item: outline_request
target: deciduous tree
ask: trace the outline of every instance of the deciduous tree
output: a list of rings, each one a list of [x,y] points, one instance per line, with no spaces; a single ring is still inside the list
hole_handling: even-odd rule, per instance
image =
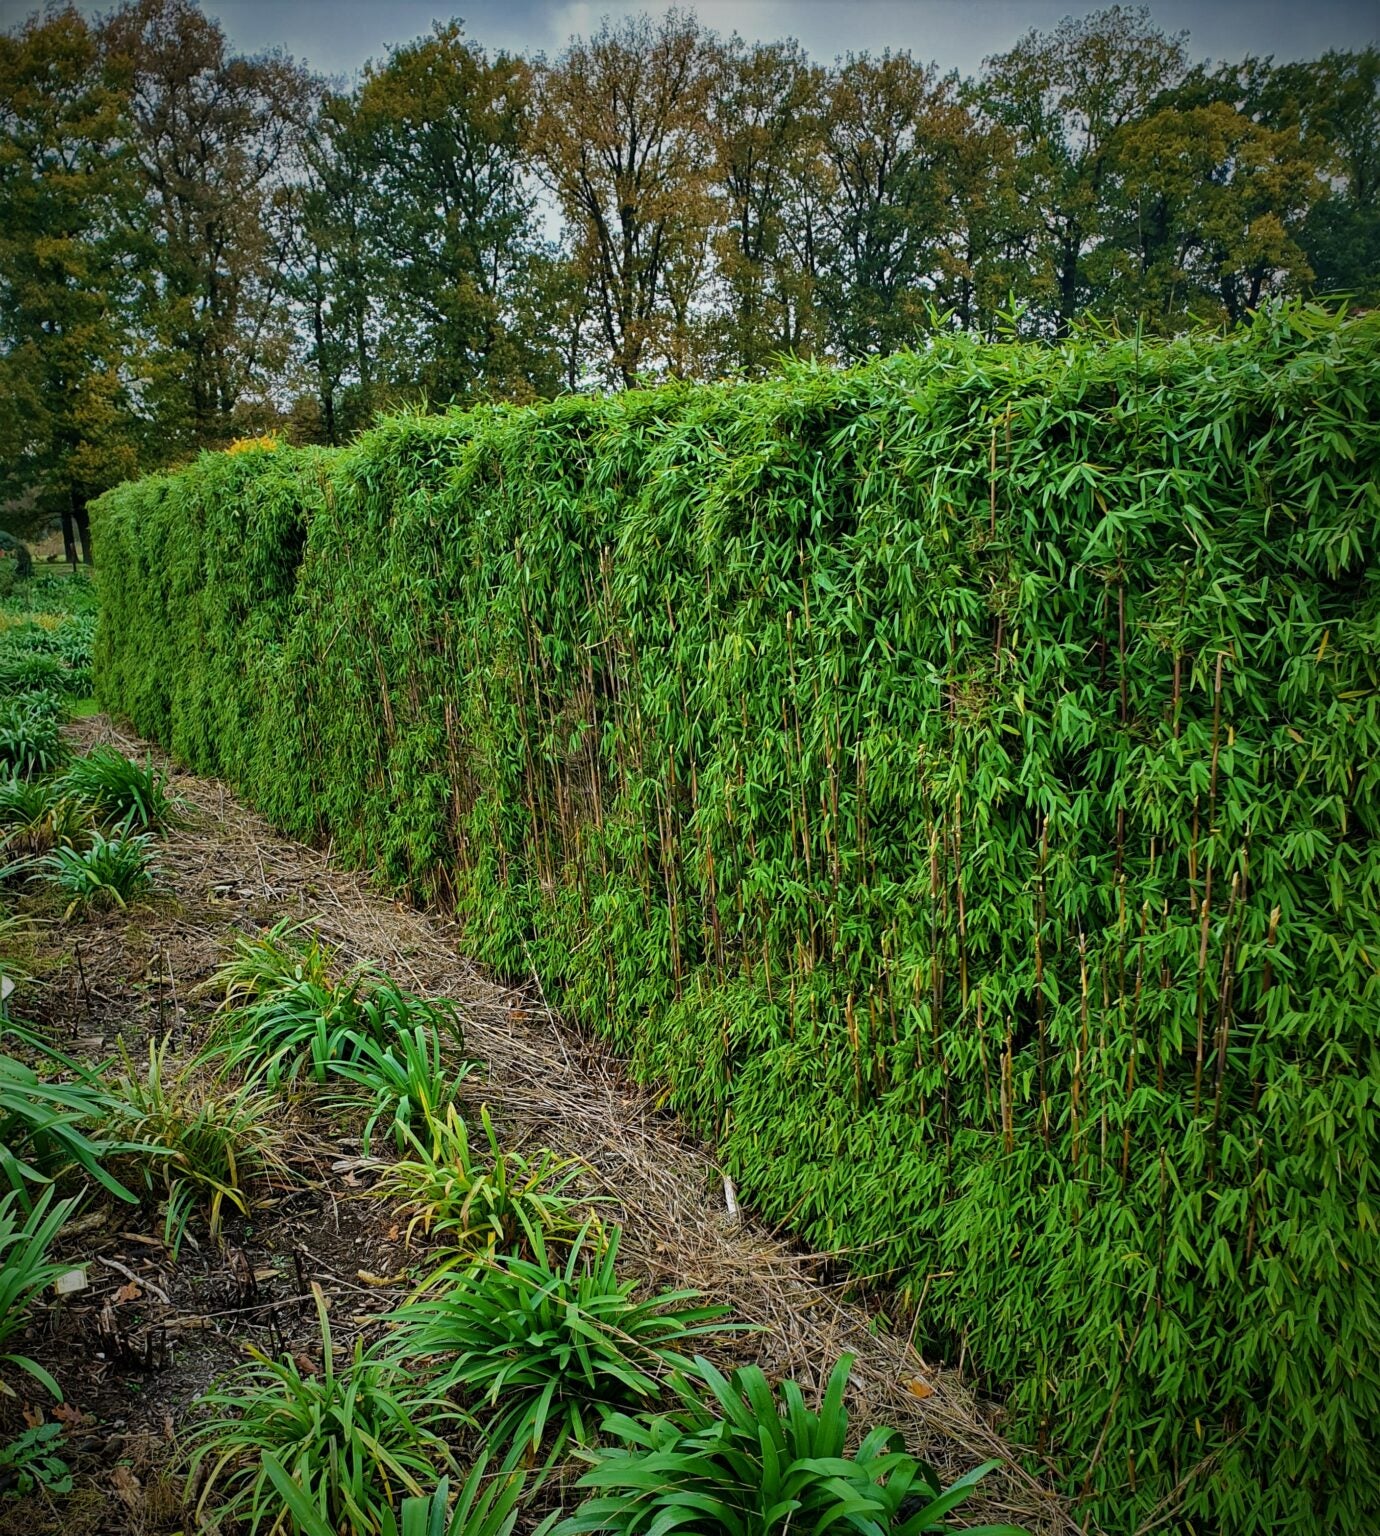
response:
[[[1118,133],[1151,113],[1161,95],[1183,77],[1186,37],[1166,35],[1151,22],[1148,9],[1116,5],[1080,18],[1067,18],[1050,33],[1031,32],[1008,53],[987,59],[979,89],[985,113],[1010,133],[1019,193],[1041,233],[1033,254],[1032,291],[1037,297],[1051,291],[1052,301],[1045,313],[1055,329],[1063,333],[1095,296],[1087,261],[1106,233],[1108,185]]]
[[[957,78],[920,63],[907,54],[886,52],[879,57],[851,55],[830,75],[822,138],[824,154],[832,173],[830,240],[822,287],[832,338],[848,358],[889,351],[914,341],[940,291],[946,244],[961,222],[957,205],[965,140],[972,130],[967,112],[959,99]]]
[[[140,197],[124,147],[126,99],[111,79],[95,32],[73,7],[32,20],[12,34],[0,35],[0,392],[0,492],[26,522],[60,514],[69,559],[90,558],[87,500],[137,469],[141,411],[131,380],[133,274],[138,250],[136,209]]]
[[[1104,241],[1087,263],[1097,274],[1097,308],[1109,314],[1142,315],[1156,325],[1170,328],[1186,313],[1239,322],[1266,297],[1300,289],[1312,275],[1300,239],[1308,210],[1322,190],[1315,165],[1299,151],[1298,136],[1264,127],[1225,101],[1187,108],[1170,105],[1120,130],[1103,221]]]
[[[709,130],[714,156],[714,176],[722,191],[722,223],[714,243],[726,296],[721,323],[724,360],[748,374],[762,372],[777,354],[821,351],[823,340],[816,295],[820,176],[824,74],[794,41],[748,44],[736,36],[724,47],[722,80],[712,99]]]
[[[533,188],[524,168],[523,143],[530,107],[530,69],[524,61],[501,53],[492,58],[465,38],[458,22],[438,25],[430,36],[394,50],[384,64],[368,68],[356,102],[354,128],[369,168],[366,232],[382,322],[380,329],[381,365],[394,380],[418,386],[432,398],[446,401],[488,391],[510,397],[550,392],[559,366],[539,333],[521,333],[513,323],[518,294],[537,246]]]
[[[128,83],[131,105],[130,147],[143,180],[153,247],[145,270],[144,315],[153,362],[148,395],[156,403],[164,442],[180,449],[216,444],[255,424],[255,409],[271,411],[272,390],[290,363],[292,336],[285,291],[290,235],[288,193],[315,93],[310,73],[280,53],[248,58],[231,54],[220,26],[189,0],[134,0],[110,16],[104,27],[105,47]]]
[[[543,176],[571,225],[576,249],[589,264],[589,279],[609,377],[625,387],[647,370],[672,364],[684,354],[694,288],[684,281],[687,270],[693,273],[713,223],[712,175],[707,130],[711,90],[719,76],[718,49],[691,14],[672,9],[655,20],[645,15],[604,23],[592,37],[574,40],[555,62],[539,70],[539,104],[531,140]]]

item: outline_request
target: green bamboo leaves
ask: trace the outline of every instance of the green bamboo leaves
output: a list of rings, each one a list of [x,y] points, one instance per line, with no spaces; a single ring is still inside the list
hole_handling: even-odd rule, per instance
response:
[[[108,494],[95,515],[104,608],[95,653],[100,698],[198,768],[232,777],[280,825],[459,913],[471,951],[503,973],[539,973],[551,1002],[603,1033],[718,1150],[754,1208],[904,1291],[926,1349],[966,1359],[1105,1529],[1128,1531],[1172,1497],[1182,1519],[1243,1536],[1309,1520],[1358,1536],[1380,1519],[1371,1471],[1380,1412],[1380,1236],[1370,1201],[1380,1028],[1380,581],[1380,322],[1292,307],[1231,336],[988,347],[958,337],[848,373],[793,366],[776,379],[384,421],[349,450],[218,457]]]

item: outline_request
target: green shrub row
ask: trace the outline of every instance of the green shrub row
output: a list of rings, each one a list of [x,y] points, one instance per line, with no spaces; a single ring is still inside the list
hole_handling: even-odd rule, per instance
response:
[[[848,373],[794,366],[777,379],[386,420],[348,450],[222,455],[109,492],[95,512],[102,609],[95,659],[99,699],[197,770],[229,776],[280,825],[461,914],[473,950],[503,973],[539,972],[551,1000],[609,1039],[718,1149],[754,1209],[893,1288],[922,1348],[959,1359],[1010,1406],[1010,1429],[1057,1462],[1067,1491],[1110,1532],[1128,1531],[1176,1506],[1195,1530],[1367,1532],[1380,1520],[1374,1425],[1380,1415],[1380,1251],[1373,1184],[1380,1155],[1380,688],[1380,322],[1292,308],[1226,339],[1080,339],[1058,347],[946,341]]]

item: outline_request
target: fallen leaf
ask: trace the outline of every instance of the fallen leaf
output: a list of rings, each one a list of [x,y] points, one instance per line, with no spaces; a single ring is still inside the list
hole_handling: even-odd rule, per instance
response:
[[[389,1287],[400,1283],[406,1278],[405,1273],[392,1276],[382,1276],[360,1268],[356,1275],[357,1280],[364,1285],[372,1287]]]
[[[70,1403],[64,1402],[54,1406],[52,1413],[54,1419],[58,1420],[71,1427],[76,1427],[85,1421],[87,1416],[84,1412]]]
[[[111,1471],[111,1485],[117,1497],[131,1509],[137,1508],[141,1500],[142,1488],[140,1481],[130,1469],[122,1465],[117,1465]]]
[[[934,1388],[920,1378],[916,1377],[907,1382],[905,1386],[908,1393],[917,1398],[923,1400],[934,1395]]]
[[[137,1283],[130,1281],[120,1287],[115,1294],[114,1301],[117,1305],[137,1300],[143,1295],[143,1291]]]
[[[43,1424],[44,1420],[43,1410],[39,1408],[31,1408],[27,1403],[23,1406],[22,1414],[28,1428],[36,1428]]]

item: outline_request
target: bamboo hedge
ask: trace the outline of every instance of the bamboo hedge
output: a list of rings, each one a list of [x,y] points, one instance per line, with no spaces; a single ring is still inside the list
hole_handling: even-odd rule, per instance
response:
[[[1066,1489],[1106,1530],[1374,1532],[1379,1521],[1380,1264],[1375,1179],[1380,1162],[1380,560],[1380,315],[1349,320],[1295,307],[1234,336],[1156,343],[1089,337],[1055,348],[950,340],[846,373],[797,365],[777,379],[385,420],[348,450],[225,454],[109,492],[95,518],[103,606],[96,656],[100,700],[199,771],[229,776],[281,826],[461,914],[473,951],[504,974],[539,973],[551,1000],[608,1039],[718,1151],[755,1211],[884,1285],[922,1349],[957,1360],[1009,1405],[1011,1430],[1059,1466]]]

